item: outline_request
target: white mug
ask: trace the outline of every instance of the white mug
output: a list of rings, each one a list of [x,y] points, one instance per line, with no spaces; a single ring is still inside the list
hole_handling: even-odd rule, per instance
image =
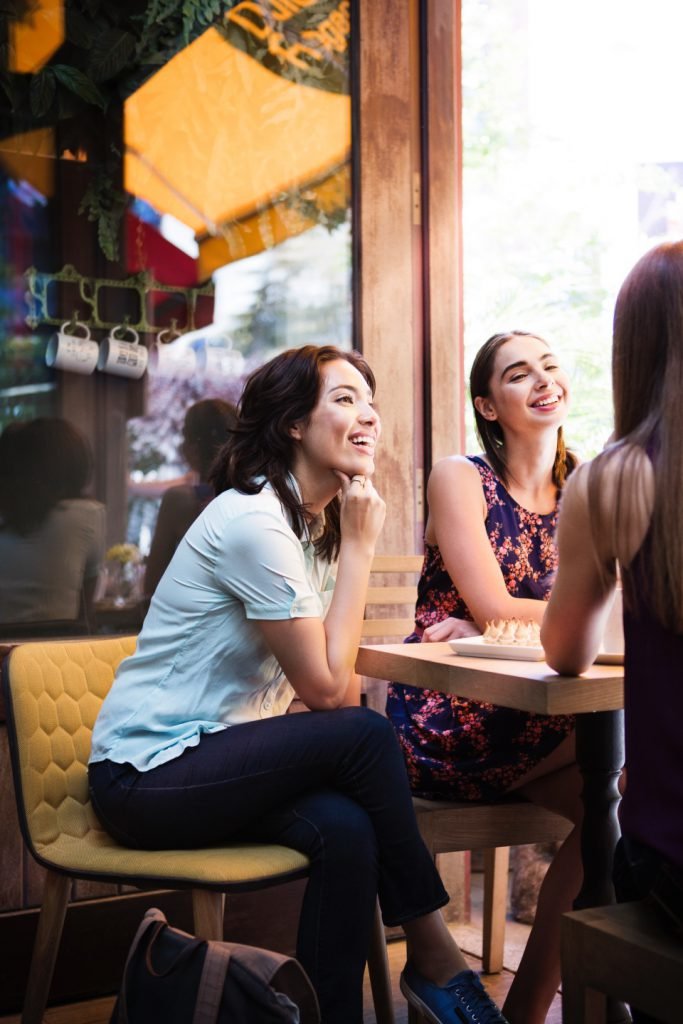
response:
[[[97,366],[99,370],[112,374],[131,378],[138,379],[144,374],[148,363],[148,350],[145,345],[139,343],[139,335],[134,329],[128,326],[120,326],[114,328],[101,344]],[[126,335],[132,336],[132,341],[125,340]],[[122,337],[117,337],[117,332],[122,333]]]
[[[615,654],[624,654],[623,610],[622,589],[617,586],[612,603],[604,629],[601,648],[604,653]]]
[[[80,374],[91,374],[97,365],[99,352],[99,347],[96,341],[92,340],[87,325],[77,321],[64,323],[59,330],[48,341],[45,358],[47,366]],[[81,335],[72,332],[81,330],[85,333]]]

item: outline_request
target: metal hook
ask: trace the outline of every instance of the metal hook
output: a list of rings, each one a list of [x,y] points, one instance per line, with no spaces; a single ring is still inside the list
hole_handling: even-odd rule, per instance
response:
[[[169,344],[181,337],[182,333],[178,328],[176,318],[171,319],[169,327],[162,329],[157,336],[157,344]]]

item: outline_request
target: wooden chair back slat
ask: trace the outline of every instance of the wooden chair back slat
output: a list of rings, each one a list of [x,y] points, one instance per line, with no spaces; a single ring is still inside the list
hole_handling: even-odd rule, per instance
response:
[[[364,639],[389,638],[403,638],[414,630],[414,612],[417,593],[417,578],[422,566],[423,559],[422,555],[376,555],[373,561],[371,571],[371,584],[368,589],[366,600],[366,609],[362,634]]]

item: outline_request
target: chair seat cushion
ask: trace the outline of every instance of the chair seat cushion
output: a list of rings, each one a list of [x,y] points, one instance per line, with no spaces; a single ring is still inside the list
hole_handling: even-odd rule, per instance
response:
[[[45,865],[81,877],[117,876],[122,879],[182,884],[197,886],[205,885],[227,888],[249,882],[252,887],[259,879],[268,880],[292,874],[305,873],[309,865],[309,859],[298,851],[279,845],[239,844],[188,850],[166,850],[154,851],[130,849],[119,845],[103,830],[92,829],[84,836],[78,837],[62,834],[53,842],[36,846],[35,853]]]

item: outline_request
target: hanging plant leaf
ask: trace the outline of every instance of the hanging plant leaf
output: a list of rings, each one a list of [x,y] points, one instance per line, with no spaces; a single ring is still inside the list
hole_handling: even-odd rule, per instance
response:
[[[70,91],[88,103],[99,106],[102,110],[106,109],[106,102],[104,97],[93,81],[82,71],[69,65],[55,64],[50,67],[59,82]]]
[[[188,4],[184,5],[183,12],[186,17],[191,17],[195,16],[200,24],[207,25],[211,24],[221,14],[222,6],[221,0],[207,0],[195,11],[192,10],[192,5]]]
[[[136,43],[135,37],[129,32],[118,29],[112,29],[99,34],[93,43],[88,64],[90,73],[95,81],[107,80],[116,76],[122,69],[126,67],[135,49]]]
[[[47,67],[42,69],[32,77],[29,91],[31,112],[36,117],[43,117],[51,107],[54,100],[56,89],[56,79],[52,68]]]
[[[119,260],[119,241],[121,220],[124,214],[127,200],[125,195],[114,183],[112,176],[106,170],[101,172],[90,182],[79,206],[79,214],[86,213],[88,221],[97,221],[98,241],[103,254],[111,261]]]

